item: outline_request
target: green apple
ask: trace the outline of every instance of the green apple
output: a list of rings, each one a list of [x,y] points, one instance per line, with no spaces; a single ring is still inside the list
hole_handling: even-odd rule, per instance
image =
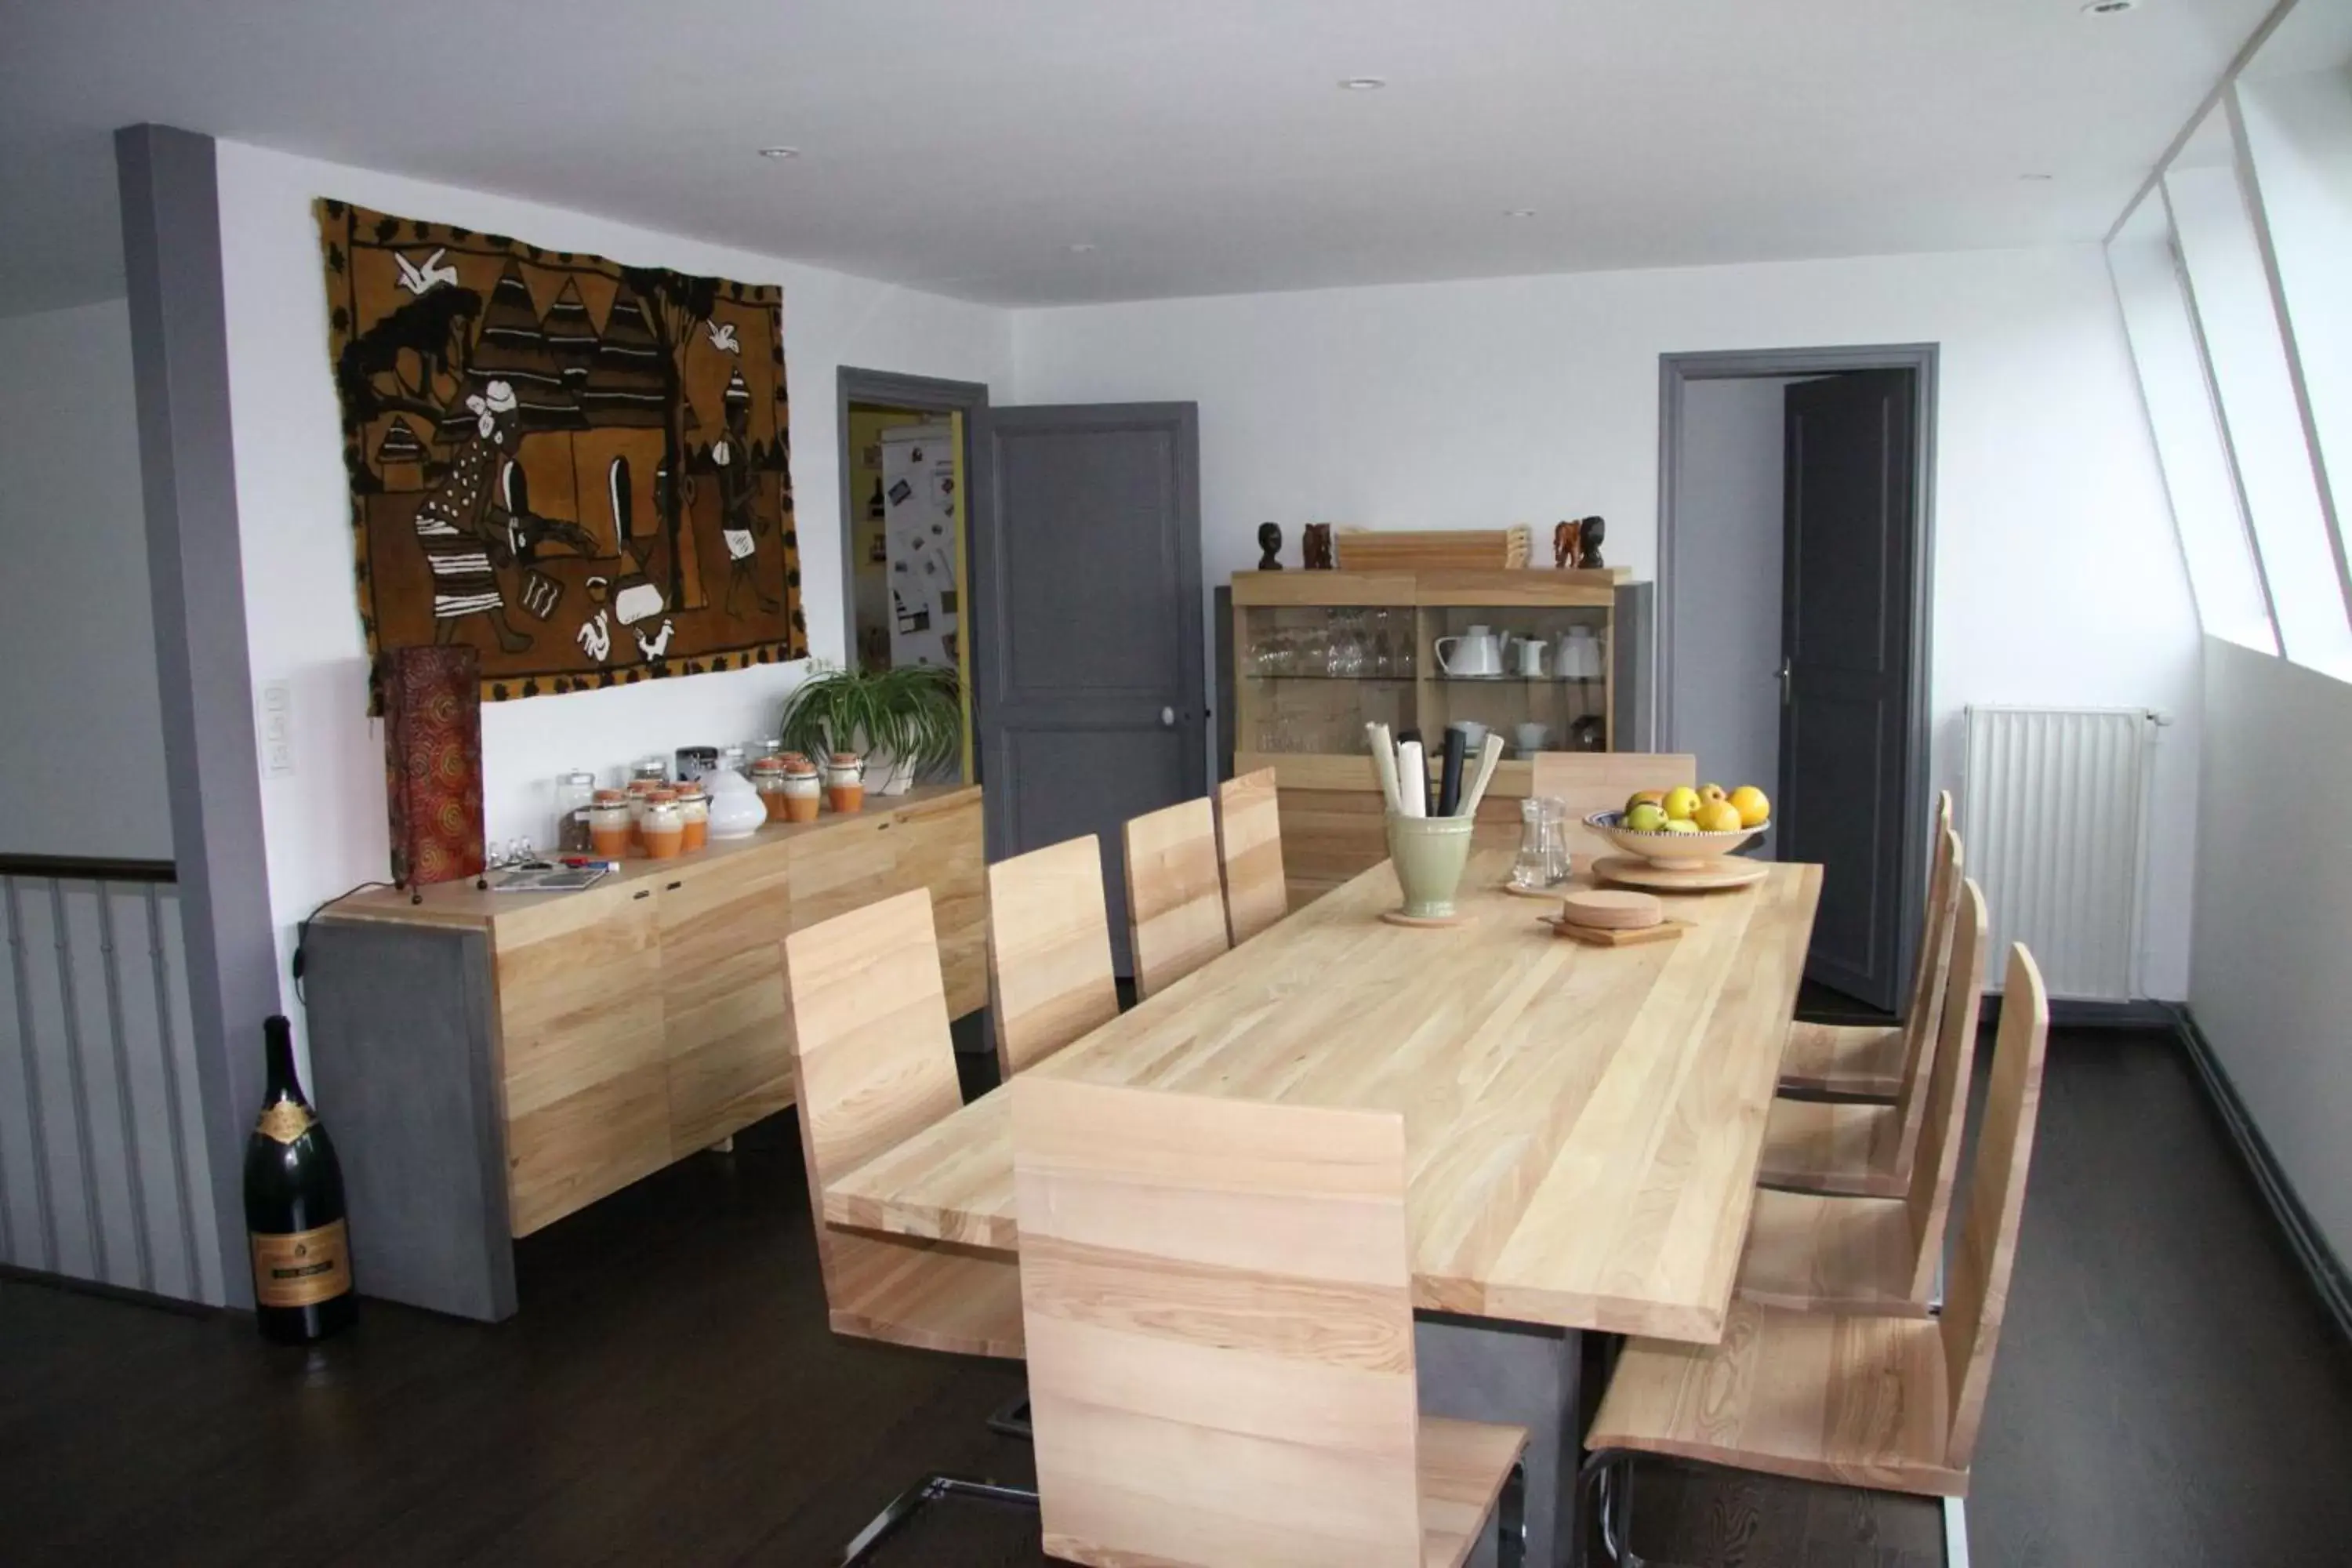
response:
[[[1688,818],[1673,818],[1666,821],[1664,830],[1671,833],[1678,833],[1692,834],[1700,831],[1696,822]]]
[[[1641,832],[1657,832],[1665,830],[1669,823],[1662,807],[1658,804],[1643,802],[1623,815],[1622,826],[1630,830]]]

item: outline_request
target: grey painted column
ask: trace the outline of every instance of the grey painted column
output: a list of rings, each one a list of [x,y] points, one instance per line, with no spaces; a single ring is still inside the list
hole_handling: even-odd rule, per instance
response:
[[[1582,1434],[1579,1428],[1581,1336],[1578,1331],[1420,1311],[1414,1320],[1417,1384],[1422,1413],[1430,1415],[1521,1426],[1529,1433],[1525,1458],[1528,1568],[1556,1568],[1567,1563],[1575,1536],[1575,1484]],[[1491,1520],[1470,1560],[1471,1568],[1489,1568],[1496,1559]]]
[[[262,1096],[261,1020],[279,1004],[267,874],[236,500],[214,141],[167,126],[136,125],[117,132],[116,147],[154,622],[173,830],[184,921],[194,1050],[225,1289],[231,1305],[252,1305],[242,1211],[241,1166],[247,1121]]]

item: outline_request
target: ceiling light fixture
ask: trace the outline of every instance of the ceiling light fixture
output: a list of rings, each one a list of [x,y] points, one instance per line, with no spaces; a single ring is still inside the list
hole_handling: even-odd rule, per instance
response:
[[[1377,76],[1360,76],[1340,79],[1338,85],[1341,89],[1355,92],[1378,90],[1388,85],[1387,79]]]
[[[2116,15],[2136,9],[2140,0],[2090,0],[2080,7],[2084,14],[2099,16]]]
[[[1087,254],[1096,252],[1099,247],[1095,242],[1076,242],[1068,245],[1066,248],[1070,254]]]
[[[1526,207],[1514,207],[1504,210],[1503,216],[1508,218],[1518,219],[1531,218],[1536,216],[1536,209]]]
[[[2017,176],[2021,181],[2030,183],[2048,183],[2054,180],[2054,175],[2045,173],[2026,173]]]
[[[780,161],[798,158],[801,154],[799,148],[780,145],[758,148],[759,155],[766,159]]]

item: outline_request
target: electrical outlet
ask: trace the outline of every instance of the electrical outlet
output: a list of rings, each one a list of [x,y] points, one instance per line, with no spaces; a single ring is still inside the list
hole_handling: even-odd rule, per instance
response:
[[[295,773],[294,749],[294,717],[290,683],[281,680],[263,683],[259,690],[257,711],[262,774],[266,777],[287,777]]]

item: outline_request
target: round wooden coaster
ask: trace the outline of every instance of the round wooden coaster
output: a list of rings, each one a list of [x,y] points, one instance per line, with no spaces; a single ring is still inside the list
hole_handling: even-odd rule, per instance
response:
[[[1425,918],[1407,916],[1402,909],[1381,911],[1379,917],[1383,922],[1412,928],[1442,929],[1460,926],[1471,923],[1475,917],[1468,914],[1457,912],[1454,916],[1441,918]]]
[[[1674,868],[1664,867],[1634,857],[1603,857],[1593,863],[1592,869],[1597,879],[1624,886],[1661,892],[1684,893],[1738,888],[1759,882],[1769,875],[1769,863],[1733,858]]]
[[[1601,930],[1630,930],[1654,926],[1664,921],[1664,907],[1656,897],[1647,892],[1604,889],[1571,891],[1561,899],[1560,919],[1568,923]]]

